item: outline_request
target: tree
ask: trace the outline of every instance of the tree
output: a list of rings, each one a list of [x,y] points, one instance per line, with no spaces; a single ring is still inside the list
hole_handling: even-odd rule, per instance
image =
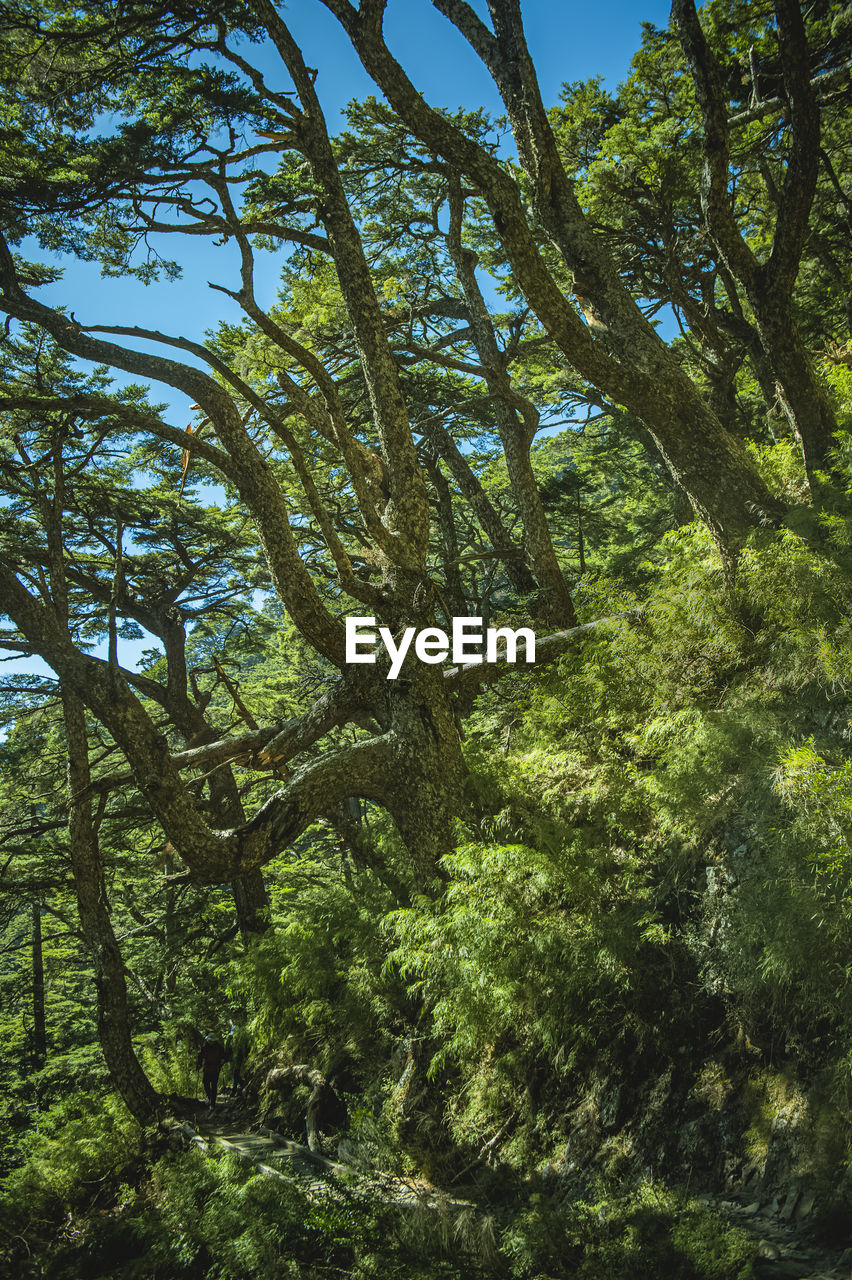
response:
[[[256,525],[276,591],[300,631],[332,669],[344,666],[339,604],[324,598],[300,551],[287,494],[250,432],[284,448],[336,573],[336,591],[372,609],[395,630],[403,621],[423,625],[434,619],[436,596],[427,565],[429,534],[427,485],[411,435],[397,367],[385,330],[385,321],[310,78],[295,47],[283,36],[282,50],[299,85],[302,111],[278,94],[249,97],[221,75],[214,76],[223,106],[211,106],[209,127],[233,127],[237,112],[273,110],[294,143],[276,180],[297,220],[302,209],[318,208],[329,240],[282,225],[284,236],[333,254],[336,279],[357,351],[376,447],[353,435],[343,410],[346,399],[325,365],[254,301],[251,232],[269,232],[270,223],[238,217],[231,196],[230,159],[183,160],[182,188],[173,203],[179,212],[194,207],[193,183],[215,190],[220,212],[195,229],[234,237],[241,253],[242,281],[238,296],[254,327],[274,344],[288,398],[281,410],[208,347],[163,336],[164,343],[206,358],[216,375],[112,343],[29,296],[23,284],[34,272],[3,251],[4,304],[9,314],[46,332],[68,353],[161,381],[192,394],[204,419],[191,436],[138,406],[48,386],[41,397],[11,389],[4,402],[6,411],[47,414],[53,423],[101,420],[108,431],[141,431],[181,447],[216,470],[247,507]],[[273,857],[318,815],[356,793],[389,806],[424,880],[431,876],[460,804],[463,769],[450,681],[438,670],[414,663],[405,681],[387,682],[384,673],[345,672],[298,722],[253,731],[239,741],[196,746],[177,761],[134,688],[139,683],[118,668],[113,637],[107,661],[86,654],[64,633],[54,596],[66,567],[59,557],[47,583],[28,590],[14,558],[3,568],[4,604],[28,644],[54,667],[67,693],[80,697],[125,753],[138,787],[194,877],[215,881],[247,874]],[[280,767],[336,726],[352,721],[379,729],[335,753],[308,762],[247,823],[211,824],[180,776],[181,764],[224,763],[250,748],[266,748],[267,767]],[[140,208],[139,226],[161,226],[146,210],[161,205],[160,166],[172,167],[147,129],[148,174],[113,187],[112,228],[119,245],[105,243],[105,221],[96,221],[94,187],[48,183],[36,197],[40,215],[61,213],[68,226],[95,225],[86,242],[109,263],[119,261],[132,234],[117,212]],[[350,491],[382,585],[359,573],[318,489],[306,451],[313,446],[287,420],[301,417],[334,452]],[[108,608],[152,626],[166,646],[176,725],[196,729],[182,671],[179,627],[172,624],[167,592],[158,613],[150,598],[128,602],[121,581],[121,537],[113,538],[114,576]],[[135,48],[134,110],[155,96],[166,116],[161,141],[176,153],[196,135],[200,120],[185,101],[173,112],[149,77],[152,49],[162,58],[166,46],[147,26],[140,35],[135,14],[119,39],[124,54]],[[75,93],[76,124],[112,93],[116,64],[99,65],[102,28],[71,30],[58,19],[47,41],[63,52],[91,43],[86,74]],[[54,102],[41,31],[34,34],[31,90]],[[222,31],[198,23],[189,46],[214,51],[239,67],[241,58],[227,49]],[[35,214],[30,174],[6,206],[10,218]],[[105,176],[132,129],[95,145]],[[232,153],[237,164],[281,147],[279,140]],[[177,82],[198,81],[179,57],[169,64]],[[310,165],[309,199],[293,189],[304,184],[293,157]],[[105,603],[107,586],[89,580],[79,585]],[[18,24],[9,37],[18,50],[26,29]],[[67,146],[88,149],[88,141],[68,135]],[[212,426],[219,444],[201,438],[204,425]],[[120,325],[109,330],[123,336],[145,334]],[[148,688],[160,705],[170,695]]]
[[[703,216],[718,259],[745,295],[753,313],[760,345],[774,376],[782,406],[800,440],[809,477],[813,480],[815,471],[825,467],[837,423],[826,392],[815,377],[792,313],[793,292],[808,231],[810,210],[816,192],[820,155],[820,116],[807,37],[798,0],[779,0],[775,5],[778,62],[790,120],[788,153],[781,184],[771,183],[776,219],[768,253],[758,257],[737,225],[731,209],[729,193],[731,183],[728,105],[716,59],[706,40],[692,0],[674,0],[673,13],[694,84],[703,124],[703,153],[700,191]],[[754,110],[761,112],[758,81],[754,81]]]
[[[647,26],[628,81],[612,96],[591,83],[566,88],[561,109],[553,113],[560,154],[578,178],[580,198],[635,295],[653,300],[657,309],[670,304],[679,319],[693,377],[706,384],[711,406],[731,433],[759,439],[766,432],[759,401],[753,409],[744,399],[742,369],[750,364],[765,413],[777,418],[779,408],[800,445],[810,477],[824,468],[836,421],[828,392],[814,367],[809,334],[835,327],[841,338],[846,275],[836,251],[835,207],[843,162],[831,140],[847,113],[842,88],[846,42],[830,38],[824,11],[810,9],[806,26],[790,10],[777,33],[770,9],[717,3],[705,8],[703,26],[679,8],[678,28],[664,31]],[[785,76],[793,78],[810,106],[792,112],[782,90]],[[804,301],[803,287],[813,297],[815,273],[821,282],[820,318]],[[700,46],[700,68],[691,57],[696,79],[685,73],[687,59]],[[824,163],[818,176],[821,134],[834,159],[822,148]],[[813,199],[819,201],[819,216],[811,216]],[[837,319],[826,325],[826,306]]]
[[[10,1265],[68,1275],[121,1239],[150,1242],[148,1271],[338,1270],[427,1272],[636,1273],[644,1237],[659,1272],[661,1232],[644,1194],[581,1250],[599,1209],[561,1195],[591,1171],[694,1179],[695,1132],[703,1134],[698,1177],[723,1179],[784,1087],[819,1085],[814,1140],[848,1114],[850,770],[849,442],[779,411],[777,387],[822,375],[849,413],[844,282],[843,44],[829,48],[830,6],[796,11],[714,0],[665,31],[647,30],[628,83],[608,94],[595,82],[569,86],[550,113],[538,94],[515,0],[491,0],[489,22],[457,0],[437,4],[492,68],[516,132],[516,162],[483,112],[433,110],[414,92],[381,36],[382,2],[328,0],[390,100],[352,104],[343,134],[331,138],[319,105],[324,73],[307,67],[280,4],[85,4],[35,12],[22,0],[6,9],[0,79],[9,131],[2,209],[0,391],[0,651],[30,666],[0,679],[0,974],[13,1087],[5,1108],[20,1126],[0,1155],[33,1154],[3,1200]],[[233,1018],[254,1046],[245,1104],[269,1082],[326,1082],[350,1108],[349,1138],[376,1165],[428,1168],[430,1180],[491,1204],[458,1267],[443,1246],[399,1261],[395,1209],[372,1227],[355,1182],[317,1205],[275,1183],[151,1144],[108,1087],[145,1123],[167,1107],[187,1116],[200,1030],[222,1033]],[[39,244],[145,279],[179,274],[165,247],[188,234],[214,242],[230,316],[198,339],[91,314],[91,298],[44,305]],[[545,671],[405,662],[400,673],[346,662],[344,619],[370,613],[393,634],[471,614],[504,626],[534,626]],[[672,1268],[723,1275],[749,1266],[703,1225],[690,1251],[679,1197],[672,1197]],[[820,108],[822,160],[808,209],[802,121],[795,94]],[[316,1125],[316,1101],[297,1087],[271,1123]],[[783,245],[792,285],[755,286]],[[804,1146],[830,1182],[844,1159]],[[721,178],[713,145],[720,109],[729,152]],[[186,394],[189,411],[156,405],[162,385]],[[728,221],[714,227],[713,182],[725,188]],[[35,1256],[62,1219],[62,1255]],[[736,262],[722,233],[731,225],[748,254]],[[671,1125],[646,1122],[661,1096]],[[572,1156],[544,1171],[546,1150]]]
[[[335,813],[354,796],[381,804],[392,815],[423,885],[432,882],[462,806],[465,769],[458,722],[484,671],[447,672],[409,659],[400,680],[388,681],[386,667],[346,667],[342,616],[366,608],[391,629],[428,626],[469,600],[493,595],[464,577],[464,537],[483,541],[510,587],[531,597],[538,616],[564,627],[539,648],[544,657],[573,640],[574,607],[529,457],[543,401],[600,406],[617,422],[644,423],[656,453],[725,549],[734,554],[751,528],[784,515],[745,452],[632,295],[614,254],[581,208],[539,93],[516,0],[492,0],[490,29],[463,2],[435,0],[492,71],[512,122],[521,169],[498,157],[480,117],[452,117],[425,104],[383,42],[381,3],[327,0],[392,107],[368,142],[332,143],[314,81],[278,7],[261,0],[249,6],[85,6],[70,16],[58,6],[35,19],[24,6],[9,11],[4,82],[15,142],[2,206],[8,237],[0,248],[0,304],[9,317],[74,357],[178,389],[192,398],[198,415],[189,428],[174,426],[137,396],[66,384],[39,367],[0,399],[11,423],[36,413],[51,444],[32,463],[44,473],[38,518],[48,553],[25,569],[10,545],[0,568],[4,604],[20,644],[52,665],[67,699],[79,699],[125,757],[139,796],[196,882],[245,882],[323,814]],[[80,567],[67,549],[75,514],[60,497],[69,455],[75,468],[105,439],[141,441],[161,460],[177,448],[187,469],[203,467],[252,520],[272,589],[318,662],[321,689],[302,715],[211,739],[200,688],[192,688],[184,657],[187,610],[177,604],[186,577],[210,584],[177,518],[159,553],[174,557],[174,576],[165,582],[134,560],[131,592],[122,541],[127,499],[103,501],[92,535],[107,552],[97,573]],[[201,235],[232,243],[240,260],[237,286],[214,285],[241,305],[246,323],[202,342],[130,325],[85,324],[33,296],[46,272],[14,252],[27,229],[48,245],[100,260],[107,272],[134,270],[144,278],[177,269],[154,255],[139,264],[132,255],[147,236]],[[464,440],[466,424],[492,417],[523,536],[523,560]],[[346,159],[360,150],[378,170],[401,174],[399,219],[374,256],[361,202],[369,183]],[[135,619],[160,638],[166,652],[164,683],[137,677],[118,663],[119,626]],[[296,770],[246,818],[228,764],[245,761],[272,774],[302,756]],[[69,624],[68,590],[108,613],[108,657],[88,654]],[[288,245],[288,299],[264,310],[255,296],[256,253]],[[419,235],[423,262],[412,272],[415,294],[400,307],[388,273],[392,242],[411,244]],[[243,53],[239,33],[270,43],[294,87],[283,92]],[[482,261],[504,275],[513,310],[494,316],[482,280]],[[780,52],[801,81],[802,42],[798,34]],[[211,771],[206,797],[183,775],[201,766]],[[316,745],[346,725],[351,739],[315,753]],[[812,471],[825,449],[801,434]],[[793,271],[803,237],[798,221],[787,268]],[[171,354],[149,354],[132,345],[143,338]]]
[[[364,64],[394,108],[416,136],[468,177],[488,206],[518,287],[570,364],[609,399],[630,409],[651,431],[676,480],[684,487],[695,507],[722,539],[734,543],[758,520],[775,520],[782,514],[749,465],[737,441],[731,438],[679,367],[618,276],[613,259],[583,214],[560,156],[542,101],[524,36],[519,0],[495,0],[489,5],[494,29],[490,31],[469,6],[459,0],[435,0],[436,6],[458,27],[491,72],[508,111],[530,197],[534,222],[526,216],[521,189],[511,172],[488,150],[423,101],[382,38],[383,3],[363,4],[358,10],[346,0],[324,0],[347,31]],[[566,295],[568,280],[607,335],[604,342],[581,319]],[[560,263],[554,273],[539,248],[540,232],[546,236]],[[262,10],[272,24],[268,6]]]

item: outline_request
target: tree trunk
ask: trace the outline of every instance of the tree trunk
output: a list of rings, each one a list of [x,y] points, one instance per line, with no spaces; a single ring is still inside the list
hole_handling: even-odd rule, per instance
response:
[[[270,905],[261,867],[252,867],[231,882],[231,889],[241,935],[244,942],[266,931],[270,926],[269,911]],[[236,827],[244,824],[245,816],[232,769],[226,765],[214,772],[210,779],[210,796],[221,823]]]
[[[39,1070],[46,1064],[46,1036],[45,989],[42,938],[41,913],[41,904],[35,900],[32,904],[32,962],[33,984],[33,1059],[35,1068]]]
[[[581,497],[581,486],[578,480],[576,492],[577,533],[578,567],[579,573],[582,578],[586,571],[585,550],[585,542],[583,524]]]
[[[164,959],[163,982],[167,1007],[171,1014],[171,1003],[176,993],[176,969],[174,958],[178,944],[178,934],[175,915],[175,890],[173,885],[169,883],[165,892],[164,915]],[[174,872],[171,858],[167,855],[164,860],[164,874],[167,879]]]
[[[383,802],[390,813],[410,856],[418,882],[423,889],[434,888],[442,875],[439,865],[440,858],[454,847],[454,823],[463,808],[463,785],[466,772],[458,731],[449,696],[443,686],[443,674],[440,667],[425,665],[414,661],[397,681],[388,683],[387,699],[394,742],[393,784]]]
[[[69,831],[72,863],[81,927],[93,966],[97,1000],[97,1023],[99,1040],[112,1081],[131,1113],[142,1123],[150,1121],[157,1113],[159,1100],[134,1052],[130,1028],[124,965],[111,921],[102,864],[89,796],[90,778],[88,751],[83,705],[77,696],[63,689],[63,704],[68,755]]]
[[[451,189],[448,245],[466,299],[473,339],[492,399],[495,420],[503,449],[508,474],[521,518],[527,557],[540,589],[538,609],[554,625],[567,628],[576,625],[576,616],[571,596],[556,555],[530,456],[533,434],[538,424],[538,412],[532,404],[513,391],[496,338],[493,325],[476,277],[477,255],[462,245],[462,202],[459,185]]]
[[[529,200],[540,223],[600,317],[606,331],[598,336],[585,326],[545,260],[528,217],[526,199],[503,162],[427,105],[383,43],[380,24],[340,0],[323,0],[341,20],[367,70],[409,128],[459,173],[466,173],[490,209],[495,228],[518,287],[543,326],[578,373],[613,402],[622,405],[646,422],[675,478],[723,547],[736,548],[756,525],[782,520],[784,511],[752,466],[744,448],[727,433],[629,294],[606,247],[585,218],[561,162],[524,41],[519,4],[514,0],[491,8],[496,37],[480,42],[478,19],[469,7],[434,1],[468,37],[489,68],[501,93],[514,131],[519,157],[529,179]]]
[[[722,547],[735,548],[755,525],[776,523],[783,514],[783,505],[771,496],[747,462],[744,449],[735,438],[722,430],[716,417],[685,377],[668,385],[661,383],[658,387],[654,409],[640,413],[676,483],[686,492],[695,512],[709,527]],[[667,422],[665,432],[658,430],[657,426],[663,416]]]
[[[351,810],[351,802],[347,801],[336,806],[328,815],[328,820],[340,838],[341,844],[346,846],[356,867],[368,867],[391,893],[401,907],[408,907],[412,904],[408,888],[387,864],[386,860],[376,847],[363,818],[354,816]]]
[[[820,149],[821,118],[811,79],[811,52],[800,6],[795,0],[775,0],[776,36],[790,127],[783,184],[777,186],[767,162],[760,166],[769,196],[777,211],[769,253],[760,262],[740,230],[731,196],[731,159],[727,89],[718,61],[706,38],[694,0],[675,0],[672,14],[695,87],[697,102],[702,114],[704,133],[700,198],[706,224],[720,260],[744,291],[753,311],[761,344],[778,387],[779,399],[801,443],[807,474],[813,485],[816,472],[824,468],[836,423],[831,406],[817,379],[792,315],[793,292],[809,230],[809,220],[817,187]]]
[[[423,464],[435,491],[437,502],[437,525],[441,537],[446,606],[445,613],[448,609],[452,616],[463,616],[466,611],[464,586],[459,567],[459,548],[450,487],[442,472],[437,458],[428,457],[423,460]],[[452,617],[448,615],[446,621],[448,626],[452,626]]]
[[[758,329],[767,360],[775,377],[779,402],[800,442],[807,476],[813,490],[816,480],[815,472],[826,470],[828,453],[833,443],[833,435],[837,428],[836,418],[825,391],[820,383],[792,317],[783,309],[765,309],[762,314],[755,309]]]
[[[570,593],[556,555],[529,453],[529,445],[522,437],[522,427],[517,415],[511,407],[496,401],[495,414],[514,495],[521,515],[527,556],[539,585],[538,610],[550,623],[562,629],[576,625],[577,619]]]
[[[478,478],[465,459],[449,432],[442,426],[432,423],[423,426],[424,432],[437,451],[446,463],[463,496],[469,503],[485,534],[490,541],[494,551],[503,564],[511,586],[520,595],[531,595],[536,589],[536,581],[525,561],[522,550],[516,547],[499,514],[484,491]]]
[[[269,912],[270,904],[261,867],[256,867],[248,870],[234,880],[231,885],[232,893],[240,929],[244,941],[263,933],[270,927]]]

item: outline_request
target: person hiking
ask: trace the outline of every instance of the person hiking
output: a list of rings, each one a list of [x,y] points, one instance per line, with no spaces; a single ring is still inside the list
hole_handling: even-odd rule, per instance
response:
[[[225,1050],[220,1040],[211,1033],[206,1036],[197,1058],[197,1067],[203,1068],[203,1084],[211,1109],[215,1107],[218,1087],[218,1080],[222,1065],[225,1060]]]
[[[249,1034],[244,1026],[237,1027],[231,1023],[227,1046],[226,1060],[230,1061],[232,1065],[232,1094],[235,1095],[243,1089],[245,1083],[243,1072],[251,1047]]]

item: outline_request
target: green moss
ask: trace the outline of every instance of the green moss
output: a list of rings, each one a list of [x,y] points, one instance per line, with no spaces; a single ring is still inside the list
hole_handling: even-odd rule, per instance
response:
[[[717,1111],[722,1109],[734,1088],[734,1084],[721,1062],[711,1060],[702,1067],[692,1091],[693,1096],[707,1106]]]

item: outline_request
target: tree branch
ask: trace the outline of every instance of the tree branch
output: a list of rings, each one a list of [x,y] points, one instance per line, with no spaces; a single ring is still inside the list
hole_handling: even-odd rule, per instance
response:
[[[643,609],[636,608],[544,636],[536,641],[534,662],[527,664],[524,659],[526,645],[518,644],[518,663],[509,665],[504,659],[494,663],[448,668],[443,675],[447,689],[469,696],[474,696],[480,687],[491,683],[510,673],[522,673],[552,661],[588,635],[610,623],[642,615]]]
[[[673,0],[672,16],[676,23],[685,57],[691,72],[704,129],[702,174],[700,190],[702,208],[709,232],[732,273],[748,288],[753,281],[758,268],[757,261],[738,228],[729,189],[729,144],[727,103],[717,62],[706,40],[693,0]]]

